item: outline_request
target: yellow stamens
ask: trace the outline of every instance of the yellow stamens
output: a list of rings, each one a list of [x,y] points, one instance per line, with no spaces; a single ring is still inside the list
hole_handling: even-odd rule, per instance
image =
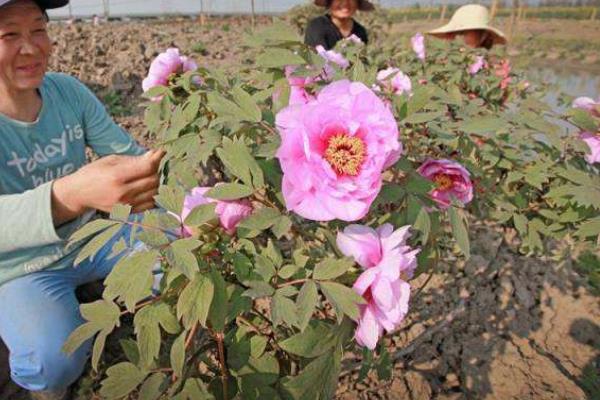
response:
[[[344,175],[355,176],[359,174],[362,165],[366,157],[366,150],[364,142],[359,138],[350,136],[343,134],[337,134],[330,137],[327,148],[325,151],[324,157],[338,175]]]
[[[453,185],[453,182],[449,176],[445,174],[437,174],[433,179],[433,180],[437,185],[440,190],[446,190],[450,189]]]

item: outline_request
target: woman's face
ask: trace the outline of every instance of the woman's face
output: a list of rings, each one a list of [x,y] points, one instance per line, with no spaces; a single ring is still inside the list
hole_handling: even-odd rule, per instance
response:
[[[47,31],[47,20],[40,8],[32,0],[18,0],[0,8],[0,87],[6,91],[25,91],[38,88],[41,84],[46,71],[52,46]]]
[[[463,38],[465,45],[469,47],[476,48],[480,46],[482,44],[483,40],[483,31],[479,30],[468,30],[462,32],[461,35]]]
[[[333,0],[330,7],[330,12],[333,17],[340,19],[346,19],[351,18],[356,12],[358,8],[358,0]]]

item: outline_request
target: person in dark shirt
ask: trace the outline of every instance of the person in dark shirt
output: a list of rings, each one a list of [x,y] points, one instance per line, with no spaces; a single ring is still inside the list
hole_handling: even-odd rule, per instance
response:
[[[315,4],[323,7],[327,7],[329,13],[311,20],[307,27],[305,37],[305,43],[310,46],[314,47],[321,45],[328,50],[334,47],[338,41],[353,35],[357,37],[366,44],[368,41],[368,36],[367,31],[363,26],[353,19],[353,17],[357,10],[366,11],[370,11],[374,9],[373,4],[366,0],[315,0]]]

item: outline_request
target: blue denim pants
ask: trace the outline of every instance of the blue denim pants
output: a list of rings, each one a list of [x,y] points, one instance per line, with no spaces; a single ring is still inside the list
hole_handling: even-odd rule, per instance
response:
[[[39,271],[10,281],[0,286],[0,336],[9,350],[11,377],[16,384],[30,391],[59,390],[66,388],[76,381],[82,373],[90,353],[92,341],[87,341],[70,356],[62,352],[62,346],[72,331],[84,322],[79,310],[79,303],[75,295],[75,290],[78,286],[105,278],[120,259],[145,247],[142,242],[134,241],[133,245],[118,255],[111,258],[112,247],[121,238],[128,239],[131,232],[131,225],[126,225],[93,257],[72,268],[49,271]]]

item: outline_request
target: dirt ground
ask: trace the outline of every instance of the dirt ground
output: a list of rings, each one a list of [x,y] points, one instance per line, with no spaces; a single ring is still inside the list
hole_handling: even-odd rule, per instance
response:
[[[575,272],[572,264],[529,258],[519,254],[513,236],[492,227],[477,225],[471,227],[472,257],[468,262],[457,261],[438,270],[421,293],[414,297],[409,318],[398,333],[388,339],[395,364],[393,380],[380,383],[373,374],[360,383],[356,371],[343,374],[338,391],[338,399],[495,399],[504,400],[551,399],[600,399],[600,382],[593,377],[600,373],[600,309],[598,300],[581,276]],[[56,43],[51,69],[70,73],[88,84],[113,112],[123,114],[116,119],[142,142],[148,143],[138,104],[142,81],[151,59],[166,47],[175,46],[195,57],[201,65],[227,67],[246,60],[239,44],[240,36],[249,26],[248,19],[211,19],[203,27],[197,21],[179,20],[144,22],[117,22],[95,27],[88,23],[80,23],[70,26],[56,24],[50,29]],[[564,52],[569,40],[588,43],[574,59],[599,70],[600,22],[562,21],[527,21],[520,24],[514,35],[516,45],[510,48],[514,57],[525,55],[532,40],[544,40],[549,45],[537,56],[552,59],[552,54]],[[0,399],[25,399],[26,395],[7,380],[6,350],[0,347]],[[436,25],[439,21],[408,22],[391,28],[392,33],[410,33]],[[429,277],[422,276],[413,283],[416,289]],[[347,366],[352,366],[353,355],[348,354]],[[266,24],[270,19],[264,18],[258,24]],[[557,39],[566,40],[559,45],[555,43]]]

